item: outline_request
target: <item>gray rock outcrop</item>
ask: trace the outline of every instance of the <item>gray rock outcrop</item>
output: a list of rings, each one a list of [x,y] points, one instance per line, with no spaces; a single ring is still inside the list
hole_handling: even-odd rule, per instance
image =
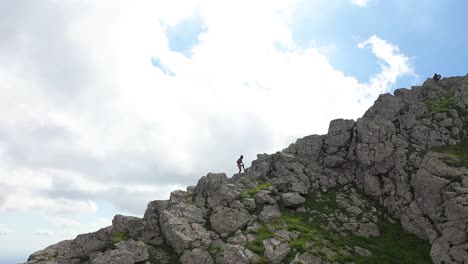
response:
[[[427,258],[420,261],[425,264],[429,258],[435,263],[468,263],[468,174],[467,161],[448,151],[442,151],[447,146],[459,146],[468,140],[468,76],[442,79],[436,82],[429,78],[422,86],[395,90],[394,95],[382,94],[362,117],[355,121],[340,119],[331,121],[327,134],[307,136],[298,140],[282,151],[272,154],[259,154],[247,171],[229,178],[223,173],[209,173],[185,191],[173,191],[167,201],[151,201],[143,218],[117,215],[110,226],[92,233],[80,235],[73,240],[63,241],[32,254],[26,264],[155,263],[213,264],[218,263],[311,263],[324,264],[350,262],[357,256],[370,259],[384,253],[358,241],[376,241],[388,232],[388,225],[394,231],[402,228],[418,237],[418,244],[428,244],[424,249]]]

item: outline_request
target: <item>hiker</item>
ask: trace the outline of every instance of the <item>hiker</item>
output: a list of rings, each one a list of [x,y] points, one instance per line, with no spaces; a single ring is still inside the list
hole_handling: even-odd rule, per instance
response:
[[[244,164],[242,160],[243,159],[243,155],[241,155],[239,159],[237,161],[237,165],[239,169],[239,173],[241,173],[241,168],[243,168],[245,173],[245,169]]]
[[[441,75],[440,75],[436,73],[435,73],[433,77],[433,80],[436,81],[440,80],[441,79]]]

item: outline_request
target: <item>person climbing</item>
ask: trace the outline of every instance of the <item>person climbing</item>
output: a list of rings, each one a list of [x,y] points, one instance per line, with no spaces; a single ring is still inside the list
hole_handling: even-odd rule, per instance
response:
[[[243,155],[241,155],[239,159],[237,161],[237,165],[239,169],[239,173],[241,173],[241,168],[243,168],[245,173],[245,169],[244,164],[242,160],[243,160]]]
[[[440,80],[441,79],[441,75],[440,75],[436,73],[435,73],[433,77],[433,80],[436,81]]]

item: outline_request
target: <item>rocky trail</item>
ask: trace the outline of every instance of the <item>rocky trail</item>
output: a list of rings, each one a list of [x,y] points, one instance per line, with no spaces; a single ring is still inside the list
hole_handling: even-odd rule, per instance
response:
[[[386,94],[379,96],[374,105],[357,121],[340,119],[331,121],[327,135],[312,135],[299,139],[284,150],[270,155],[260,153],[247,171],[229,178],[223,173],[210,173],[199,180],[197,185],[172,192],[169,199],[150,202],[143,218],[116,215],[111,226],[48,247],[31,255],[26,264],[127,264],[171,263],[194,264],[301,263],[310,264],[345,263],[468,263],[468,76],[447,78],[437,81],[429,79],[421,86],[395,90],[394,95]]]

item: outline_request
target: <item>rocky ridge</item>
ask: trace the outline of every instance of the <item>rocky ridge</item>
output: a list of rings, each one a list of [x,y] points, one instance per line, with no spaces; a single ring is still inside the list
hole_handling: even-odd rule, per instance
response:
[[[340,119],[331,121],[327,135],[312,135],[299,139],[284,150],[271,155],[260,154],[245,173],[228,178],[224,173],[211,173],[201,178],[196,186],[172,192],[169,200],[150,202],[143,218],[116,215],[110,227],[50,246],[31,255],[26,264],[182,263],[186,264],[237,263],[423,263],[468,263],[468,174],[467,161],[452,153],[447,154],[445,146],[468,146],[468,76],[445,78],[436,82],[429,78],[422,86],[395,90],[394,95],[386,94],[379,96],[374,105],[357,121]]]

